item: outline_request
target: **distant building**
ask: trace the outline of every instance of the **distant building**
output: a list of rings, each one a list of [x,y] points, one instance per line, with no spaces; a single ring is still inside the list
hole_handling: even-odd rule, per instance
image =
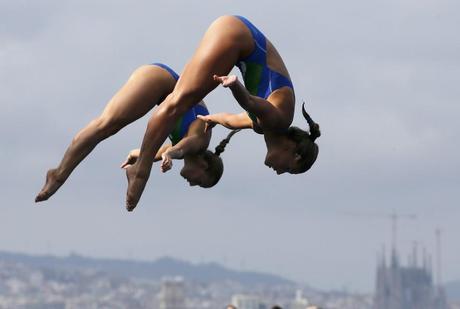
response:
[[[185,289],[184,282],[183,278],[179,277],[173,278],[164,278],[161,284],[161,289],[159,297],[160,299],[160,309],[186,309],[185,300]]]
[[[302,296],[302,292],[301,290],[297,290],[296,292],[296,296],[294,300],[290,305],[289,308],[292,309],[305,309],[309,307],[309,301],[305,298]]]
[[[239,309],[266,309],[266,307],[258,297],[249,295],[237,294],[232,297],[232,301],[231,303]]]
[[[376,278],[376,289],[374,303],[374,309],[448,309],[446,298],[443,289],[434,285],[431,267],[431,261],[425,254],[422,265],[418,265],[417,260],[417,254],[416,249],[409,259],[408,266],[401,266],[397,253],[393,248],[389,265],[385,262],[385,254],[383,253],[378,264]]]

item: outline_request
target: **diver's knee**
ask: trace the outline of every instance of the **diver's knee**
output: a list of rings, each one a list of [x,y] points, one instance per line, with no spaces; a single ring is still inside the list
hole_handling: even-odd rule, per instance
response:
[[[186,91],[188,92],[180,91],[175,91],[168,95],[164,103],[164,112],[171,114],[183,114],[187,111],[197,103],[201,101],[199,91]]]
[[[115,134],[120,130],[126,125],[126,121],[120,118],[114,117],[101,116],[93,121],[96,128],[97,134],[98,136],[102,138],[106,138],[111,136]]]
[[[152,65],[141,65],[132,72],[128,80],[132,80],[140,78],[144,76],[145,76],[145,74],[150,72],[151,69],[152,71]]]
[[[192,87],[187,88],[189,89],[183,90],[179,90],[172,93],[173,97],[173,101],[181,105],[185,105],[189,108],[193,106],[199,102],[205,97],[207,93],[202,89],[204,88],[199,86],[196,86]]]

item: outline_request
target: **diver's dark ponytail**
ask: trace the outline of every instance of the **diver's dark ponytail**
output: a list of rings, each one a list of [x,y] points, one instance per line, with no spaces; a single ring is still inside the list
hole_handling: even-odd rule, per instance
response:
[[[220,154],[225,151],[225,147],[229,142],[232,136],[236,133],[240,131],[240,129],[236,130],[232,130],[225,139],[223,139],[215,149],[214,154],[211,150],[206,150],[203,155],[204,159],[208,162],[208,167],[206,170],[206,172],[209,176],[210,181],[204,184],[200,184],[201,187],[208,188],[212,187],[218,183],[223,173],[224,168],[222,158],[220,158]]]
[[[218,156],[220,156],[220,154],[224,152],[226,146],[229,142],[232,136],[236,133],[240,131],[242,129],[235,129],[237,130],[232,130],[227,136],[227,137],[220,142],[218,146],[216,146],[214,154]]]
[[[321,134],[319,124],[318,124],[315,122],[313,120],[310,116],[306,111],[305,106],[305,102],[303,102],[302,107],[302,113],[304,117],[307,121],[309,125],[310,131],[309,137],[313,143],[319,136],[320,138]]]

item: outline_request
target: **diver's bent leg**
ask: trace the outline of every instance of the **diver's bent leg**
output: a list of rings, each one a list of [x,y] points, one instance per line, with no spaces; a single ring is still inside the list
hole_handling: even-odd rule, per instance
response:
[[[143,116],[159,102],[166,94],[172,91],[175,82],[170,75],[161,76],[161,74],[168,74],[161,69],[151,66],[145,66],[136,70],[128,81],[111,100],[103,111],[102,115],[92,121],[74,137],[58,167],[48,171],[45,185],[37,196],[35,200],[37,202],[46,200],[56,192],[82,160],[103,140],[113,135],[125,126]]]
[[[189,109],[199,102],[219,84],[213,79],[213,75],[227,75],[240,58],[253,44],[250,32],[241,23],[233,17],[224,17],[218,19],[207,31],[195,53],[184,69],[173,91],[160,105],[156,113],[154,113],[149,121],[144,137],[139,157],[135,164],[126,169],[126,173],[128,180],[128,187],[126,199],[126,207],[130,212],[135,208],[142,194],[150,174],[154,156],[172,129],[177,119]]]
[[[102,117],[99,117],[91,122],[75,136],[66,151],[61,162],[57,168],[51,169],[47,172],[46,183],[34,201],[38,202],[46,200],[54,194],[67,179],[79,163],[103,140],[114,134],[128,123],[115,121],[111,119],[107,120]]]
[[[172,93],[162,102],[157,110],[149,120],[142,144],[139,157],[136,163],[126,169],[126,173],[128,181],[128,188],[126,198],[126,207],[128,211],[132,211],[138,203],[149,177],[153,162],[154,155],[158,150],[168,135],[173,129],[178,118],[204,97],[202,92],[193,94],[189,94],[185,97],[176,95]]]

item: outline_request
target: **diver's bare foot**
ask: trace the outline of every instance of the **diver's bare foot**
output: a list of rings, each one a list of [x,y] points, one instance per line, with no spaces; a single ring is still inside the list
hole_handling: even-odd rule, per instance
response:
[[[44,201],[51,197],[60,187],[64,182],[65,181],[59,180],[58,181],[57,174],[57,169],[50,169],[47,173],[46,178],[46,182],[44,186],[40,192],[38,194],[35,199],[35,202],[39,202]]]
[[[126,198],[126,209],[129,211],[133,211],[139,201],[148,179],[148,176],[144,175],[139,175],[136,170],[137,164],[126,167],[126,174],[128,181],[128,188]]]

